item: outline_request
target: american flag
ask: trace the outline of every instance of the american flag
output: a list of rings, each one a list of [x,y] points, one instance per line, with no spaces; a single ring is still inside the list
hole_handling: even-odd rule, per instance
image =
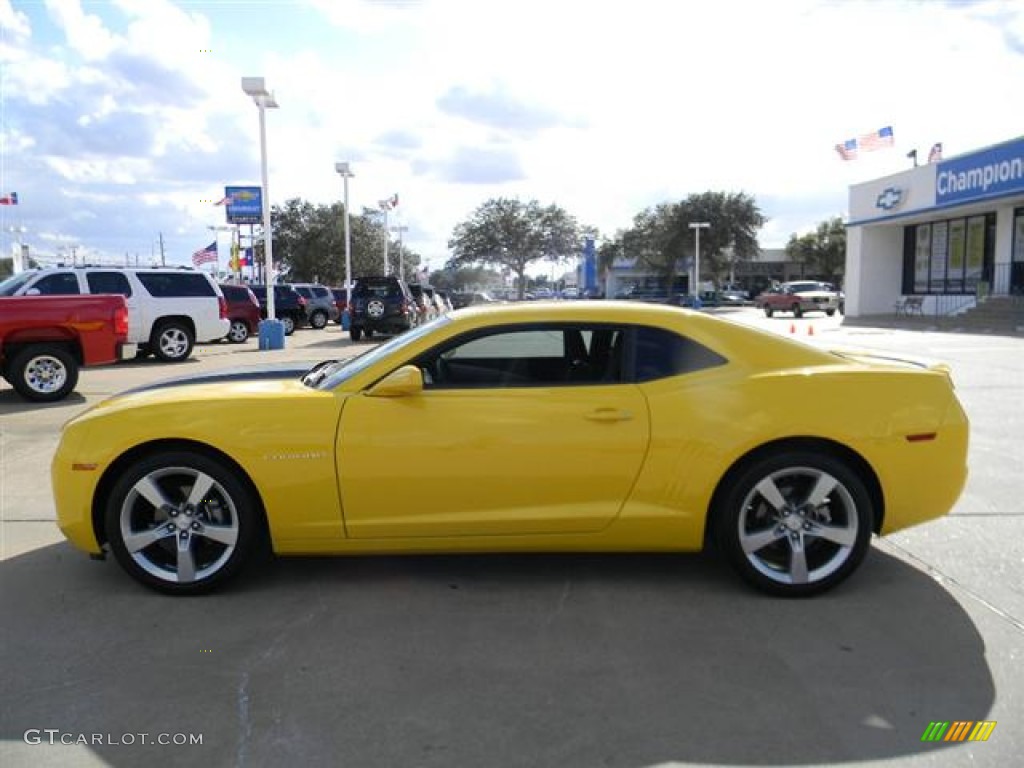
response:
[[[398,206],[399,202],[398,193],[387,199],[379,201],[379,205],[382,210],[391,210]]]
[[[199,267],[203,264],[208,263],[214,263],[218,262],[217,242],[215,241],[204,248],[193,253],[192,260],[194,266]]]
[[[18,196],[16,192],[12,192],[7,195],[0,197],[0,205],[18,205]]]
[[[231,204],[233,203],[233,199],[229,194],[220,200],[214,203],[214,206],[221,206]]]
[[[875,132],[860,136],[857,141],[857,145],[860,150],[867,151],[872,151],[888,147],[892,147],[894,143],[893,131],[891,126],[886,126]]]
[[[929,153],[928,159],[928,163],[934,163],[942,160],[943,146],[941,142],[937,142],[932,147]]]
[[[853,160],[857,158],[857,139],[850,139],[846,141],[835,145],[835,149],[839,154],[841,158],[845,161]]]

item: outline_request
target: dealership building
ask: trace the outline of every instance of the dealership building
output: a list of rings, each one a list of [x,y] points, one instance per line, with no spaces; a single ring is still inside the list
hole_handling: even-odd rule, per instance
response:
[[[1024,295],[1024,136],[1006,142],[850,187],[845,277],[846,311],[851,316],[890,313],[903,296],[922,296],[924,314],[955,314],[974,307],[980,297]]]

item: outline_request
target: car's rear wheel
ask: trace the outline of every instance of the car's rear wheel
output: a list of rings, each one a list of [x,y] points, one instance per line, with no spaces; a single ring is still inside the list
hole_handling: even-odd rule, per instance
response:
[[[808,596],[828,590],[847,578],[861,563],[868,550],[874,517],[871,498],[862,479],[847,463],[826,453],[803,450],[788,450],[753,461],[732,478],[713,513],[716,537],[721,548],[739,575],[758,589],[781,596]]]
[[[313,329],[322,329],[326,327],[329,319],[327,313],[321,310],[316,310],[310,316],[310,324]]]
[[[293,334],[296,328],[296,323],[294,317],[287,315],[279,318],[284,326],[284,332],[287,337]]]
[[[826,314],[829,318],[830,317],[834,316],[836,311],[835,309],[828,309],[827,311],[826,309]]]
[[[792,312],[796,318],[801,318],[803,314],[802,307],[798,304],[794,304],[792,307]]]
[[[350,337],[353,342],[357,342],[361,340],[362,334],[362,328],[358,326],[350,326]]]
[[[36,402],[53,402],[62,399],[72,392],[78,380],[78,364],[73,354],[61,346],[47,344],[27,347],[14,354],[5,368],[5,376],[17,392],[26,399]]]
[[[105,511],[105,531],[114,555],[126,572],[144,585],[170,594],[196,594],[209,591],[234,575],[252,555],[262,535],[261,512],[246,484],[222,462],[198,453],[175,451],[150,455],[129,466],[120,476],[107,500]]]
[[[368,339],[372,337],[374,332],[372,328],[364,328],[364,333],[367,339]]]
[[[248,325],[242,320],[235,319],[231,321],[231,326],[227,336],[228,340],[233,343],[243,343],[248,340],[249,334]]]
[[[773,315],[773,311],[772,307],[768,306],[764,306],[764,310],[766,317],[771,318]]]
[[[155,356],[163,362],[181,362],[189,358],[192,351],[194,343],[192,332],[185,324],[178,321],[164,321],[154,330],[150,346]]]

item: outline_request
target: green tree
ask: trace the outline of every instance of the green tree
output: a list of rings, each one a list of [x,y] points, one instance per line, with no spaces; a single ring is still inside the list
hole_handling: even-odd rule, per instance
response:
[[[801,236],[793,233],[785,249],[787,257],[804,265],[805,271],[809,271],[811,276],[835,283],[844,270],[846,255],[846,227],[841,217],[834,217],[819,223],[814,231]]]
[[[274,206],[272,210],[274,237],[274,258],[289,267],[288,280],[298,282],[307,282],[316,279],[325,284],[342,285],[344,281],[345,257],[344,224],[344,206],[340,203],[315,206],[307,201],[292,198],[282,206]],[[384,224],[379,212],[373,209],[364,209],[361,215],[350,215],[349,223],[353,277],[382,274],[384,269]],[[403,244],[402,249],[406,277],[414,273],[420,262],[420,257]],[[388,253],[392,274],[399,262],[398,245],[389,238]]]
[[[519,298],[523,297],[526,285],[526,268],[539,260],[560,261],[578,254],[581,247],[581,229],[574,217],[556,205],[542,206],[536,199],[524,204],[517,199],[495,198],[484,203],[474,211],[470,218],[456,226],[448,245],[453,254],[449,263],[455,266],[484,265],[516,274]]]
[[[700,231],[700,275],[719,285],[736,262],[753,259],[760,252],[756,233],[767,221],[752,197],[744,193],[708,192],[690,196],[677,203],[663,203],[644,210],[635,216],[633,226],[619,235],[609,250],[638,260],[660,276],[661,283],[670,290],[686,259],[693,258],[696,250],[696,235],[690,224],[706,221],[710,226]]]

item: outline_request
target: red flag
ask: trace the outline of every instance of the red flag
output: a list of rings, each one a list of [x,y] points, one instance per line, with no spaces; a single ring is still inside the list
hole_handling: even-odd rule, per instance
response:
[[[0,197],[0,205],[18,205],[18,196],[16,192],[12,192],[7,195]]]

